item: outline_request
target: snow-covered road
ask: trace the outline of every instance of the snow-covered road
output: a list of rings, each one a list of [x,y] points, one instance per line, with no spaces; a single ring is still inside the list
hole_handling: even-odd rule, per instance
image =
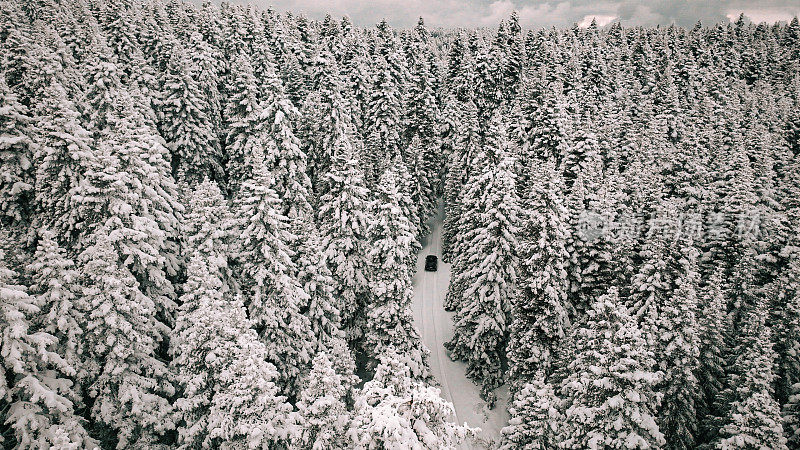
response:
[[[450,265],[441,261],[441,232],[444,208],[440,205],[438,213],[432,220],[432,233],[423,242],[423,248],[418,257],[414,281],[414,299],[413,306],[414,320],[423,342],[431,351],[429,361],[432,373],[440,385],[442,396],[455,405],[455,423],[466,423],[472,427],[480,427],[482,438],[489,442],[497,442],[502,428],[508,422],[507,403],[507,393],[502,387],[498,394],[498,400],[494,409],[489,410],[479,395],[479,388],[465,376],[465,364],[451,360],[443,344],[453,336],[452,314],[444,310],[443,305],[450,278]],[[431,254],[439,257],[438,270],[434,272],[424,272],[424,261],[426,256]],[[462,448],[483,448],[466,444]]]

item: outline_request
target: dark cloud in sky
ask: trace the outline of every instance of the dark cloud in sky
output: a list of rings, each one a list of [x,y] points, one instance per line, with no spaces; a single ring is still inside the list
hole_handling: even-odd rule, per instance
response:
[[[494,26],[514,10],[519,11],[523,26],[531,28],[555,26],[569,26],[573,23],[588,24],[593,16],[602,24],[617,20],[626,25],[638,25],[675,24],[689,28],[699,20],[709,24],[734,19],[742,12],[754,22],[788,20],[800,14],[800,0],[770,0],[758,1],[736,0],[594,0],[549,1],[531,0],[251,0],[252,4],[265,8],[271,5],[278,11],[303,12],[313,18],[323,18],[327,12],[337,16],[349,15],[357,25],[365,26],[372,25],[385,17],[394,27],[409,27],[415,24],[419,16],[423,17],[428,25],[434,27],[469,27]],[[248,3],[241,0],[234,3]]]

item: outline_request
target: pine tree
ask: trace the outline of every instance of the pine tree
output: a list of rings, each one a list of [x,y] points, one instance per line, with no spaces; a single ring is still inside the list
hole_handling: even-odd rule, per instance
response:
[[[719,430],[716,423],[720,413],[717,402],[723,388],[725,380],[725,359],[726,349],[724,336],[726,335],[726,301],[723,290],[724,284],[721,270],[718,270],[709,281],[703,291],[703,308],[700,317],[698,335],[700,347],[699,365],[696,372],[700,394],[697,400],[696,410],[698,414],[699,430],[697,442],[701,444],[705,444],[713,441]]]
[[[263,110],[260,117],[261,122],[271,140],[265,147],[265,163],[274,180],[273,187],[281,201],[281,213],[290,219],[311,220],[311,197],[312,187],[306,171],[307,167],[306,155],[301,149],[300,139],[295,135],[295,124],[299,117],[299,112],[289,100],[271,62],[267,61],[261,80],[264,92]]]
[[[308,318],[300,313],[300,308],[308,303],[308,296],[296,279],[297,269],[291,258],[291,251],[286,244],[294,239],[288,227],[287,218],[279,213],[280,201],[272,187],[271,180],[264,163],[264,157],[260,147],[255,147],[253,157],[252,177],[243,183],[236,199],[236,214],[240,219],[243,238],[237,251],[237,257],[241,265],[240,277],[243,291],[248,293],[247,302],[250,318],[266,344],[270,361],[281,369],[280,387],[285,394],[296,393],[300,375],[306,370],[311,361],[312,349],[310,324]]]
[[[231,255],[235,223],[233,215],[217,183],[207,179],[197,185],[189,195],[183,230],[185,238],[185,255],[190,256],[197,253],[203,257],[212,273],[222,281],[221,289],[224,293],[230,290],[235,290],[236,286],[228,260]]]
[[[188,277],[176,325],[175,336],[171,344],[174,357],[171,365],[181,390],[175,403],[179,448],[213,447],[234,448],[285,444],[290,438],[287,423],[291,409],[285,398],[280,396],[276,382],[280,376],[278,370],[267,361],[270,356],[268,350],[251,327],[253,323],[247,318],[243,302],[237,297],[230,299],[223,297],[221,281],[210,266],[206,256],[196,251],[190,262],[187,271]]]
[[[486,144],[473,161],[473,166],[483,168],[471,178],[469,189],[461,206],[471,213],[462,218],[462,228],[466,230],[464,240],[464,262],[451,282],[451,288],[464,289],[456,292],[460,297],[457,314],[454,318],[455,327],[454,336],[446,345],[455,358],[467,362],[467,375],[482,384],[482,395],[493,405],[495,397],[493,392],[502,382],[502,361],[505,356],[505,349],[511,305],[509,300],[516,281],[516,241],[518,208],[512,163],[505,150],[505,135],[499,123],[499,115],[492,118]]]
[[[234,60],[230,69],[230,80],[226,90],[228,98],[223,114],[226,129],[225,138],[225,152],[226,168],[228,179],[228,188],[231,193],[237,192],[241,184],[252,176],[253,156],[254,148],[264,146],[266,141],[261,125],[262,108],[258,101],[258,86],[251,66],[246,56],[240,55]]]
[[[312,365],[312,369],[306,379],[297,404],[299,418],[300,432],[296,444],[297,448],[306,448],[316,450],[331,448],[342,448],[346,446],[345,434],[348,428],[350,418],[345,402],[347,392],[341,377],[334,369],[333,365],[325,352],[319,352],[315,357]]]
[[[563,418],[560,412],[560,401],[554,392],[553,388],[540,377],[524,384],[509,407],[511,418],[508,425],[502,429],[502,436],[500,449],[507,450],[515,449],[536,450],[543,450],[557,447],[559,428]]]
[[[426,156],[433,147],[423,145],[421,137],[415,136],[406,151],[406,165],[409,169],[408,180],[404,188],[416,210],[414,216],[409,218],[416,229],[416,235],[421,237],[429,233],[428,221],[436,208],[436,187],[438,183],[436,173],[426,161]]]
[[[169,63],[161,81],[162,97],[158,106],[161,134],[167,143],[172,155],[172,171],[178,181],[193,185],[207,178],[221,181],[224,175],[221,163],[222,153],[211,121],[207,114],[210,108],[201,94],[200,86],[190,73],[191,61],[182,47],[176,46],[173,50]]]
[[[783,355],[779,355],[780,367],[782,366],[783,383],[787,394],[787,398],[783,406],[783,425],[789,448],[796,448],[800,443],[800,335],[798,331],[800,327],[800,293],[797,288],[797,284],[799,272],[798,260],[795,258],[788,269],[790,282],[787,287],[785,295],[789,295],[785,308],[783,329],[781,333],[785,337],[782,343],[785,350]]]
[[[760,448],[783,449],[787,448],[782,426],[779,406],[773,397],[774,368],[775,356],[771,341],[771,331],[766,322],[766,306],[763,300],[749,312],[742,332],[741,343],[735,350],[736,357],[732,364],[726,391],[722,393],[729,406],[716,443],[717,448]]]
[[[335,59],[331,56],[323,57],[318,67],[319,75],[314,77],[316,89],[305,98],[301,110],[303,121],[299,135],[305,146],[304,148],[307,158],[309,174],[315,194],[320,198],[327,190],[327,176],[336,157],[346,148],[351,147],[355,149],[358,147],[353,125],[353,117],[344,94],[344,88]]]
[[[165,326],[159,326],[160,333],[166,337],[175,306],[172,279],[178,272],[178,236],[183,207],[177,200],[177,187],[169,172],[169,155],[154,131],[132,105],[133,101],[122,88],[114,88],[109,91],[110,98],[95,100],[107,114],[94,120],[105,125],[97,130],[92,166],[86,168],[85,178],[72,197],[75,204],[77,220],[82,221],[78,243],[80,251],[94,244],[93,235],[102,226],[110,235],[120,256],[120,260],[137,280],[137,289],[155,303],[157,318]],[[113,67],[103,65],[113,74]]]
[[[566,212],[562,199],[560,178],[552,162],[536,170],[533,183],[525,203],[529,216],[520,233],[519,256],[519,286],[513,300],[511,330],[508,353],[511,382],[519,387],[533,380],[536,373],[541,372],[543,378],[550,373],[554,355],[561,340],[570,328],[567,270],[570,258],[565,247],[567,239]]]
[[[49,313],[52,301],[49,297],[58,295],[60,274],[52,278],[49,267],[37,278],[37,282],[54,282],[46,288],[36,286],[39,295],[30,296],[24,287],[16,284],[17,274],[6,267],[4,253],[0,250],[0,306],[2,313],[0,324],[5,331],[0,342],[0,350],[3,356],[3,363],[0,367],[0,392],[6,405],[3,412],[3,423],[10,428],[9,439],[3,444],[20,448],[47,448],[63,443],[64,447],[92,446],[96,443],[88,436],[84,421],[76,412],[80,399],[69,377],[75,375],[74,359],[65,359],[67,352],[61,347],[59,337],[43,329],[37,329],[35,321],[45,308]],[[40,251],[37,255],[37,264],[43,256]]]
[[[37,127],[40,131],[40,146],[35,154],[36,170],[35,184],[37,215],[41,224],[55,231],[59,239],[67,241],[75,237],[80,222],[76,216],[72,196],[84,178],[83,173],[95,163],[91,147],[93,142],[89,133],[80,123],[76,105],[69,99],[67,93],[61,84],[55,81],[46,90],[41,103],[37,109],[37,113],[40,118]]]
[[[368,258],[370,267],[369,280],[371,295],[365,311],[366,327],[364,347],[368,354],[377,360],[387,347],[392,347],[405,359],[413,377],[422,378],[428,373],[425,362],[427,351],[422,344],[412,320],[411,307],[413,296],[411,284],[412,271],[408,264],[412,251],[412,244],[415,238],[409,220],[403,216],[399,206],[400,196],[396,172],[390,167],[382,175],[375,192],[376,197],[370,208],[372,220],[368,230],[368,240],[370,247]]]
[[[575,359],[569,363],[570,374],[561,384],[560,391],[565,403],[565,417],[561,434],[561,448],[648,448],[664,446],[665,440],[654,418],[662,396],[654,390],[662,374],[654,370],[656,363],[653,352],[649,349],[642,332],[620,301],[616,288],[612,288],[608,294],[598,299],[589,312],[588,321],[575,330]]]
[[[321,234],[315,224],[305,224],[305,228],[298,233],[302,238],[297,251],[297,264],[298,270],[297,279],[308,297],[308,304],[301,308],[310,321],[311,332],[315,338],[315,347],[317,351],[326,350],[330,352],[334,341],[343,337],[341,326],[340,302],[334,297],[334,289],[335,283],[331,272],[326,263],[322,250],[322,239]]]
[[[34,150],[36,146],[30,135],[30,128],[33,124],[27,108],[19,102],[15,94],[6,83],[6,73],[0,73],[0,129],[0,210],[4,223],[22,222],[27,216],[33,191],[32,161]]]
[[[93,400],[92,417],[97,423],[114,429],[117,448],[123,448],[133,443],[155,445],[162,434],[174,428],[170,415],[171,408],[167,398],[174,394],[167,367],[156,355],[162,335],[155,317],[157,308],[153,300],[140,291],[136,280],[129,269],[120,264],[118,245],[109,229],[101,226],[92,235],[94,244],[83,251],[79,258],[84,276],[82,296],[88,308],[83,312],[88,322],[82,338],[85,348],[88,393]]]
[[[452,152],[449,156],[445,189],[445,216],[442,235],[442,244],[443,260],[456,262],[456,258],[460,252],[459,245],[463,236],[459,234],[462,207],[461,205],[464,188],[469,176],[474,170],[471,164],[472,160],[479,151],[480,139],[477,112],[474,104],[470,102],[464,105],[465,110],[460,124],[462,128],[457,131],[459,137],[453,148]]]
[[[401,357],[389,347],[381,358],[381,363],[376,369],[374,378],[366,383],[356,398],[354,418],[348,434],[351,447],[358,449],[369,449],[436,448],[453,449],[467,438],[473,436],[475,430],[448,422],[454,411],[452,405],[441,398],[438,389],[427,386],[412,378],[408,367],[401,362]]]
[[[359,336],[360,330],[358,323],[362,319],[363,308],[369,291],[367,249],[369,220],[368,213],[368,191],[364,184],[363,177],[358,161],[354,156],[352,148],[343,145],[334,158],[332,167],[327,176],[327,184],[329,188],[320,200],[318,216],[322,238],[322,250],[326,263],[332,274],[334,282],[334,297],[339,301],[342,326],[351,341]]]
[[[367,136],[374,136],[373,140],[367,142],[368,150],[374,157],[377,164],[381,164],[397,155],[403,156],[404,160],[407,160],[406,149],[401,140],[402,124],[401,92],[392,73],[392,68],[383,58],[379,57],[376,63],[374,84],[371,97],[367,109],[367,123],[365,124]],[[377,177],[385,167],[373,167],[374,173],[366,175],[370,177]]]
[[[696,413],[696,400],[701,394],[695,374],[699,367],[700,347],[698,337],[698,326],[696,317],[698,300],[696,291],[698,282],[697,252],[692,246],[684,249],[685,258],[679,262],[684,266],[683,273],[676,282],[677,286],[669,297],[658,317],[658,329],[660,365],[665,375],[660,389],[664,395],[658,419],[659,427],[667,441],[667,448],[682,449],[695,448],[698,427]]]

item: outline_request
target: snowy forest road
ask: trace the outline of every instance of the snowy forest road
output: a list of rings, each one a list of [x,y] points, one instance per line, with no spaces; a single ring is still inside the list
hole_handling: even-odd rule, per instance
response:
[[[485,402],[479,396],[480,388],[465,376],[466,364],[451,360],[444,345],[453,335],[452,313],[446,312],[443,306],[450,279],[450,264],[444,263],[441,258],[441,231],[444,214],[443,207],[440,202],[437,214],[431,220],[432,231],[430,235],[423,240],[423,247],[418,257],[415,276],[413,280],[414,294],[413,309],[414,321],[423,342],[430,350],[429,363],[433,377],[439,382],[442,397],[453,403],[455,410],[455,422],[481,428],[481,438],[489,442],[498,443],[501,429],[507,424],[509,416],[506,407],[507,395],[505,391],[498,392],[498,400],[494,409],[488,409]],[[437,272],[424,272],[425,256],[436,255],[439,259]],[[462,448],[483,448],[465,444]]]

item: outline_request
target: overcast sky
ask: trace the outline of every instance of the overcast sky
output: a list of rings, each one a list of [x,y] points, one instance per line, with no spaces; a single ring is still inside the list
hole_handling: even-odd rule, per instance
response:
[[[416,23],[417,17],[422,16],[430,27],[464,27],[495,26],[515,9],[519,12],[522,24],[526,28],[569,26],[573,23],[588,24],[594,16],[601,25],[618,19],[625,25],[649,25],[674,23],[690,28],[698,20],[709,23],[734,19],[742,12],[754,22],[788,20],[800,14],[800,0],[573,0],[569,1],[517,0],[249,0],[231,0],[236,3],[251,3],[263,8],[272,5],[276,10],[283,11],[303,12],[313,18],[323,18],[327,12],[335,16],[349,15],[357,25],[364,26],[373,25],[385,17],[393,27],[409,27]]]

